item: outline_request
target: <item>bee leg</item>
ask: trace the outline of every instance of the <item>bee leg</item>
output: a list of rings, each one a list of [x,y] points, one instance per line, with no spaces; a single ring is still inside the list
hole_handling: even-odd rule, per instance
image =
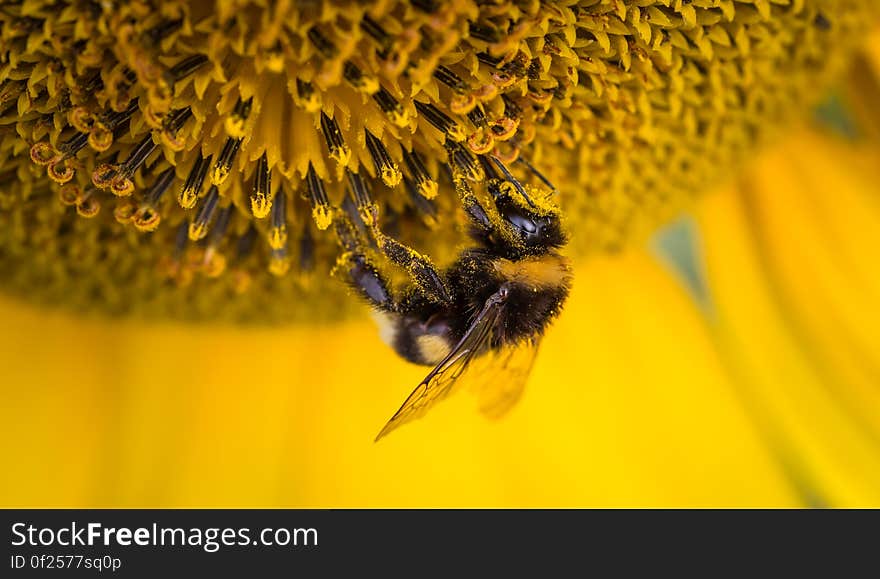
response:
[[[487,238],[496,232],[496,228],[489,216],[489,214],[479,201],[472,191],[466,180],[459,178],[454,180],[456,190],[459,196],[460,202],[468,217],[475,231],[472,233],[472,237],[485,237]]]
[[[345,251],[340,257],[334,269],[335,273],[342,272],[348,284],[373,306],[381,311],[394,312],[398,309],[391,290],[391,284],[367,256],[362,238],[355,227],[345,215],[337,215],[334,220],[337,236]]]
[[[447,304],[452,302],[451,296],[440,274],[429,259],[391,237],[387,236],[375,226],[374,234],[380,250],[389,260],[406,270],[417,286],[431,301]]]
[[[390,284],[373,264],[362,254],[349,254],[344,255],[344,264],[338,264],[337,267],[344,268],[349,284],[374,307],[383,311],[395,312],[398,308],[390,290]]]

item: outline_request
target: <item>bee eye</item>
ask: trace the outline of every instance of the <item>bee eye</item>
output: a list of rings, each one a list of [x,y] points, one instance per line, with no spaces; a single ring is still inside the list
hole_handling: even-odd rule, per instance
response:
[[[538,224],[533,220],[520,214],[515,214],[513,215],[505,216],[506,220],[512,225],[518,229],[528,234],[534,234],[538,232],[540,228]]]

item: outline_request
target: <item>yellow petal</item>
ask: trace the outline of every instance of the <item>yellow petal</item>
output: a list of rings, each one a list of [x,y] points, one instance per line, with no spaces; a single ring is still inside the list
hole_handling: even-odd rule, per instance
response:
[[[716,353],[704,319],[682,286],[646,253],[599,259],[578,268],[575,289],[567,309],[546,337],[524,398],[503,421],[485,421],[476,410],[476,399],[463,393],[443,403],[422,419],[373,445],[375,433],[426,371],[406,364],[379,342],[374,326],[366,321],[319,328],[257,330],[85,321],[2,301],[0,311],[7,328],[0,335],[5,381],[0,431],[7,472],[1,486],[3,505],[78,506],[283,506],[310,507],[599,506],[797,506],[800,499],[743,406]]]
[[[880,505],[880,329],[880,274],[876,267],[880,236],[880,205],[876,196],[878,172],[877,149],[850,144],[806,130],[765,156],[745,175],[737,189],[711,196],[702,205],[700,215],[708,272],[715,308],[715,332],[720,350],[761,428],[766,431],[776,450],[813,504],[840,506]]]

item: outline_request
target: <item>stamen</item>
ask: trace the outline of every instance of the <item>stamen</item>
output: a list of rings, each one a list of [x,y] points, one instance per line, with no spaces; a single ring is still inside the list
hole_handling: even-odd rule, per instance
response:
[[[78,203],[82,196],[82,190],[78,185],[71,183],[63,185],[59,188],[59,197],[62,204],[66,206],[73,206]]]
[[[505,106],[504,113],[506,117],[513,119],[519,119],[522,115],[522,108],[511,98],[506,94],[502,94],[501,97],[503,102]]]
[[[189,236],[188,234],[189,226],[185,220],[178,226],[175,239],[175,246],[173,256],[174,262],[179,262],[185,251],[189,241]]]
[[[254,176],[252,192],[250,196],[250,204],[252,213],[255,218],[260,219],[265,217],[269,214],[272,204],[270,197],[271,181],[271,175],[268,164],[267,155],[265,151],[258,160]]]
[[[182,19],[177,19],[173,20],[166,20],[147,30],[144,34],[150,45],[156,45],[162,40],[181,28],[183,21]]]
[[[345,143],[341,132],[335,120],[328,117],[325,113],[321,112],[321,126],[328,148],[330,157],[336,161],[339,166],[347,166],[351,156],[351,151]]]
[[[310,162],[307,173],[307,187],[314,221],[319,230],[325,230],[332,223],[332,214],[329,200],[325,191],[323,182],[319,179],[311,163]]]
[[[418,112],[432,125],[454,141],[458,142],[463,141],[466,135],[461,126],[432,104],[413,101]]]
[[[491,129],[496,140],[505,141],[510,139],[515,136],[519,124],[518,120],[505,117],[501,117],[492,124]]]
[[[68,182],[75,176],[75,170],[71,163],[66,158],[60,161],[52,163],[48,166],[47,173],[51,180],[59,184],[63,184]]]
[[[451,98],[449,104],[450,111],[458,115],[464,115],[469,113],[478,103],[477,99],[472,92],[465,92],[467,93],[457,94]]]
[[[353,197],[358,213],[365,224],[372,226],[376,226],[377,207],[372,201],[367,183],[360,175],[349,170],[346,170],[350,191]]]
[[[242,139],[245,135],[245,125],[252,109],[253,99],[252,97],[243,101],[239,98],[231,115],[224,120],[224,125],[227,135],[236,139]]]
[[[410,121],[410,117],[405,110],[391,94],[387,90],[380,86],[379,91],[372,95],[374,100],[389,119],[395,125],[402,128],[408,126]]]
[[[432,179],[424,165],[421,158],[418,153],[414,150],[410,152],[403,149],[403,155],[404,161],[418,191],[425,199],[432,199],[436,197],[438,192],[438,184],[436,180]]]
[[[134,173],[146,160],[153,151],[158,147],[154,141],[151,134],[148,134],[130,153],[128,157],[117,169],[110,188],[113,193],[118,196],[129,196],[134,190],[134,184],[131,179]]]
[[[319,31],[315,25],[308,30],[307,35],[309,39],[321,55],[326,59],[331,60],[337,57],[338,53],[337,47]]]
[[[385,184],[390,187],[395,187],[400,183],[402,175],[400,170],[396,163],[392,160],[387,150],[379,139],[376,138],[369,130],[365,130],[366,144],[374,164],[375,170]]]
[[[280,277],[285,275],[289,271],[290,263],[289,255],[285,246],[277,249],[273,249],[270,256],[269,271],[274,275]]]
[[[320,110],[321,106],[321,100],[319,94],[310,83],[297,78],[296,81],[297,105],[304,109],[307,112],[314,113]]]
[[[157,208],[162,196],[168,189],[175,178],[175,174],[174,167],[169,167],[156,178],[151,188],[147,194],[134,217],[133,224],[138,230],[146,232],[155,230],[158,226],[161,220],[161,216]]]
[[[437,222],[436,218],[437,214],[437,210],[434,204],[419,191],[416,185],[411,179],[404,177],[404,184],[409,196],[410,200],[418,213],[422,216],[426,224],[431,227],[435,226]]]
[[[437,3],[433,0],[411,0],[411,4],[415,7],[421,11],[431,14],[435,13],[438,8]]]
[[[47,141],[43,141],[33,145],[30,150],[30,157],[33,162],[40,166],[46,166],[54,162],[60,161],[61,153],[57,150]]]
[[[502,63],[502,58],[493,56],[485,52],[480,52],[476,55],[479,62],[487,65],[492,68],[498,70],[498,66]]]
[[[195,218],[189,225],[188,234],[189,239],[193,241],[199,241],[205,237],[209,229],[211,220],[213,216],[220,198],[218,189],[216,185],[212,185],[209,190]]]
[[[286,195],[282,187],[275,193],[271,213],[271,226],[268,233],[268,242],[271,248],[275,250],[281,249],[286,246],[288,236],[286,222]]]
[[[360,28],[378,43],[386,51],[392,43],[391,39],[381,26],[381,25],[367,15],[364,15],[360,22]]]
[[[231,171],[233,163],[242,143],[243,139],[228,137],[214,166],[211,177],[212,184],[216,185],[220,185],[224,183],[228,177]]]
[[[208,57],[201,54],[196,54],[182,60],[169,70],[169,75],[173,82],[179,81],[194,73],[209,61]]]
[[[303,227],[303,232],[300,238],[299,247],[299,267],[302,272],[310,272],[314,270],[315,264],[315,241],[311,233],[311,228],[306,220]]]
[[[81,217],[88,218],[94,217],[99,213],[101,206],[95,194],[95,189],[90,187],[85,191],[76,204],[76,211]]]
[[[98,120],[94,125],[88,135],[88,142],[90,147],[97,152],[103,152],[109,149],[113,143],[114,139],[122,130],[126,128],[131,117],[138,108],[138,99],[133,99],[123,111],[114,111],[104,115],[102,119]]]
[[[236,244],[236,261],[240,262],[246,259],[251,253],[258,235],[257,229],[252,223],[242,236],[238,240]]]
[[[343,68],[343,77],[357,90],[368,95],[374,95],[379,89],[379,83],[376,79],[363,74],[361,70],[355,65],[349,61],[345,61]]]
[[[221,208],[217,216],[215,224],[211,231],[205,252],[203,263],[206,275],[213,278],[217,277],[226,269],[226,260],[222,253],[218,253],[218,249],[225,235],[232,214],[233,206],[234,205],[230,204],[225,207]]]
[[[212,154],[205,158],[199,155],[192,168],[183,187],[178,195],[178,201],[181,207],[188,210],[194,206],[200,192],[212,160]]]
[[[217,216],[217,218],[209,239],[209,246],[214,248],[219,247],[228,228],[234,206],[230,203],[221,209]]]
[[[113,143],[114,137],[114,133],[103,122],[97,122],[87,136],[89,146],[96,152],[104,152],[108,150]]]
[[[174,152],[178,152],[183,150],[186,143],[186,139],[178,139],[177,133],[193,115],[190,106],[185,108],[173,111],[167,116],[162,128],[160,136],[162,143]]]
[[[482,106],[475,106],[467,115],[468,119],[477,127],[481,128],[487,126],[488,121]]]
[[[481,129],[470,135],[467,140],[467,146],[474,154],[481,155],[489,153],[495,147],[495,140],[490,131]]]
[[[86,133],[90,132],[96,122],[96,118],[89,110],[82,106],[78,106],[70,110],[67,116],[69,124],[79,132]]]
[[[121,111],[114,111],[106,115],[101,121],[110,131],[114,131],[127,122],[138,108],[138,102],[136,98],[129,103],[127,108]]]
[[[94,186],[103,190],[109,190],[116,175],[117,171],[116,165],[112,163],[104,163],[96,167],[92,174],[91,179]],[[50,177],[51,175],[51,171],[54,166],[50,166]]]
[[[113,214],[116,221],[121,224],[126,224],[132,221],[136,212],[136,207],[134,203],[127,199],[125,200],[120,200],[115,207]]]
[[[457,74],[447,67],[443,65],[439,65],[434,71],[433,76],[440,81],[456,92],[461,93],[469,91],[470,89],[466,82],[461,79]]]
[[[60,145],[59,152],[63,154],[62,159],[72,158],[89,143],[89,133],[78,133]]]
[[[501,34],[499,30],[493,27],[483,24],[475,22],[469,22],[469,35],[474,38],[491,44],[499,42],[501,38]]]
[[[274,44],[270,47],[261,48],[259,53],[258,62],[268,70],[275,73],[280,73],[284,71],[286,58],[283,45],[280,40],[276,40]]]
[[[345,224],[354,224],[361,233],[366,233],[366,226],[359,212],[358,208],[352,198],[351,193],[344,196],[341,207],[348,217],[348,219],[333,219],[336,226],[337,235],[340,230],[345,228]],[[340,238],[343,243],[347,243],[346,239]]]
[[[484,172],[472,154],[458,143],[447,141],[446,145],[448,161],[454,177],[462,176],[473,181],[482,181],[484,177]]]

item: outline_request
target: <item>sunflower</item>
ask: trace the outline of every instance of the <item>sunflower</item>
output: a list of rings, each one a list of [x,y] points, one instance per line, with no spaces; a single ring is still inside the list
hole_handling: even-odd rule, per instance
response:
[[[14,3],[3,8],[3,147],[0,261],[7,293],[97,313],[128,314],[125,320],[92,319],[6,301],[2,345],[8,380],[3,435],[12,469],[1,494],[6,505],[123,506],[268,506],[877,505],[880,485],[876,337],[870,318],[879,287],[865,248],[878,247],[875,189],[878,143],[876,47],[859,53],[877,13],[874,2],[618,1],[575,2],[171,3]],[[520,184],[557,193],[570,230],[577,280],[566,312],[547,336],[525,401],[502,423],[472,421],[463,399],[439,408],[410,431],[371,447],[376,424],[424,372],[401,366],[362,319],[315,324],[314,317],[342,317],[358,307],[328,274],[341,251],[332,226],[340,217],[392,234],[442,264],[461,243],[460,181],[484,188],[495,160]],[[830,86],[842,87],[818,111],[825,124],[781,135],[825,97]],[[277,329],[179,322],[196,319],[300,323]],[[687,206],[694,216],[654,232]],[[693,205],[694,194],[729,184]],[[398,367],[390,381],[379,367]]]
[[[159,317],[278,321],[347,313],[341,284],[327,277],[341,250],[330,224],[341,214],[363,227],[377,227],[440,262],[448,261],[461,241],[459,201],[463,187],[479,189],[497,176],[496,160],[514,180],[559,192],[579,255],[614,249],[641,238],[720,176],[784,122],[813,103],[864,36],[873,1],[789,2],[715,0],[492,2],[44,2],[7,2],[0,13],[4,51],[0,80],[1,270],[9,292],[82,309]]]

